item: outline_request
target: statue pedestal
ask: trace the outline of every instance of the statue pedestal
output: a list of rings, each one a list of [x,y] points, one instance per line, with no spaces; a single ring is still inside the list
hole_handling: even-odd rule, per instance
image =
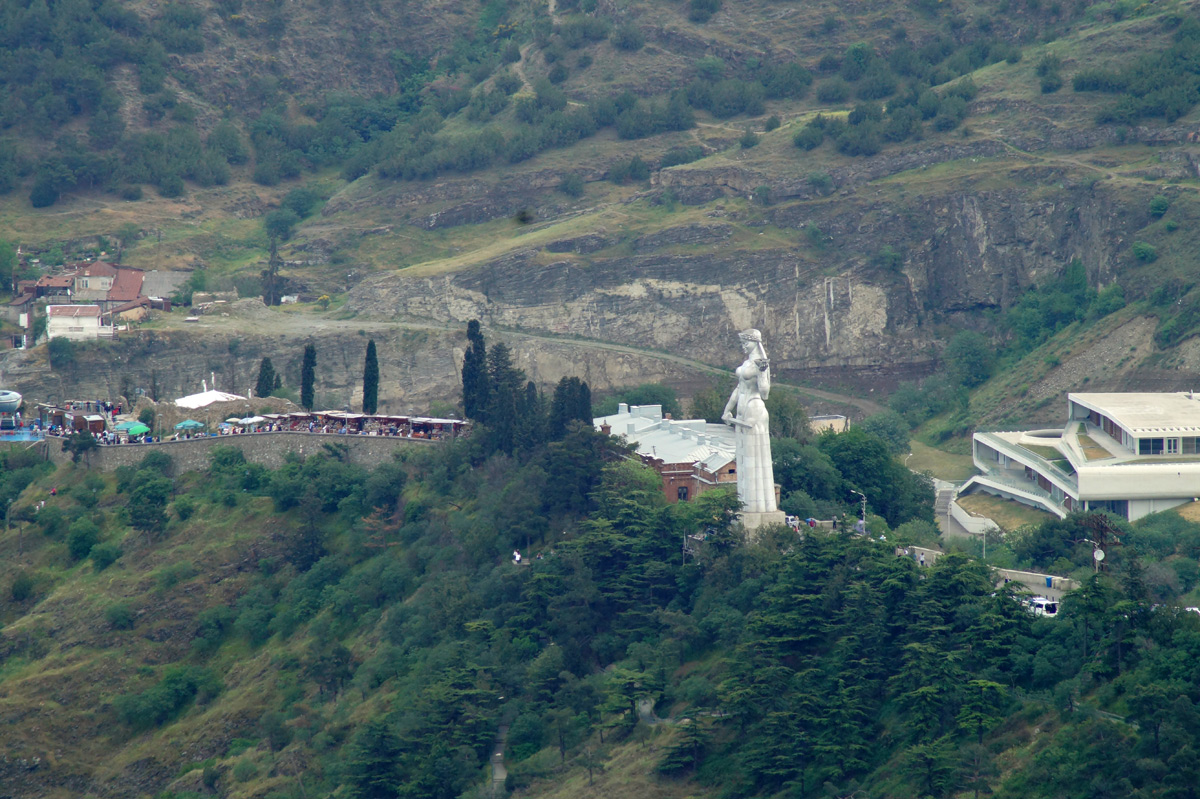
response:
[[[768,512],[744,512],[739,516],[743,526],[747,533],[754,533],[759,527],[769,524],[786,524],[786,513],[777,510]]]

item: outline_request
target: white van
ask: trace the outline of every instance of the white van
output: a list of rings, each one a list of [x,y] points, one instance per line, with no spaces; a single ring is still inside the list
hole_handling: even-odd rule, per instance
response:
[[[1023,604],[1035,615],[1050,618],[1056,617],[1059,609],[1059,605],[1058,601],[1039,596],[1034,596],[1022,600]]]

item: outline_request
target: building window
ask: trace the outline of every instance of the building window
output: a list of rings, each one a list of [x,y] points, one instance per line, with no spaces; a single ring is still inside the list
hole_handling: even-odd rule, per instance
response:
[[[1176,438],[1168,438],[1166,441],[1166,450],[1167,454],[1179,454],[1180,450],[1180,440]]]
[[[1088,510],[1098,510],[1107,512],[1122,518],[1128,518],[1128,500],[1102,500],[1088,502]]]
[[[1164,450],[1164,438],[1149,438],[1147,439],[1138,439],[1138,455],[1161,455]]]
[[[680,501],[687,501],[689,497],[689,490],[687,486],[680,486],[677,490],[677,499]]]

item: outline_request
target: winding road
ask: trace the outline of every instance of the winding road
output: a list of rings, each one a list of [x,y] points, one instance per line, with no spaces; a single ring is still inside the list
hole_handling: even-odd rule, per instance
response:
[[[243,333],[277,336],[288,333],[299,337],[338,332],[413,330],[444,332],[462,331],[464,324],[427,321],[393,322],[360,318],[341,320],[295,314],[285,314],[269,311],[265,315],[250,317],[213,317],[214,324],[210,327],[203,316],[199,323],[184,324],[181,319],[167,318],[164,327],[189,331],[209,329],[228,332],[235,325]],[[581,349],[629,354],[675,364],[694,372],[732,379],[732,369],[722,368],[680,355],[604,341],[556,336],[509,328],[491,328],[506,338],[558,344],[568,344]],[[866,398],[775,380],[774,385],[792,390],[804,396],[854,406],[868,416],[885,410],[883,405]]]

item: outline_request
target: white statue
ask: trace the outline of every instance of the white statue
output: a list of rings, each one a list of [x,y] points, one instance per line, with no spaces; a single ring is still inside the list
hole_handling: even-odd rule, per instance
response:
[[[743,504],[743,522],[747,529],[753,529],[766,522],[783,522],[783,514],[777,510],[769,432],[769,418],[765,403],[770,391],[770,365],[763,345],[760,330],[750,329],[740,332],[739,337],[747,359],[736,369],[737,384],[725,408],[722,420],[735,427],[737,485],[739,498]]]

